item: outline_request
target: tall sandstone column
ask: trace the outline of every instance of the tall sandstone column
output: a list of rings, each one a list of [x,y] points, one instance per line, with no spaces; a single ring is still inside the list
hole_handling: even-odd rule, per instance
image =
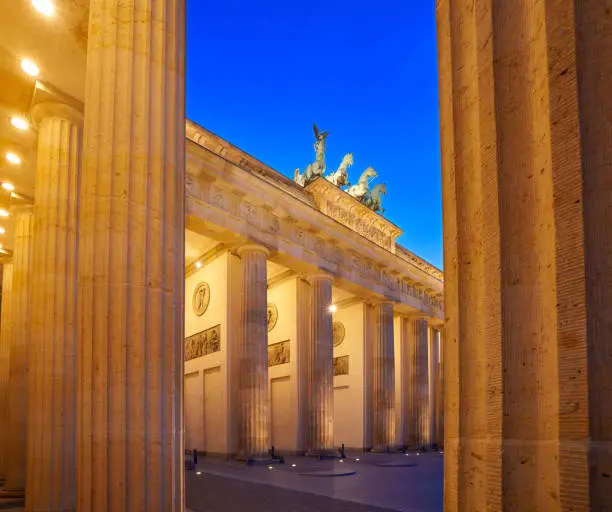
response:
[[[395,371],[394,346],[393,304],[389,302],[384,302],[375,305],[376,324],[375,337],[373,341],[373,398],[372,409],[373,441],[372,445],[374,451],[389,451],[395,446]]]
[[[180,511],[183,506],[183,454],[184,254],[185,218],[184,195],[185,109],[184,96],[185,0],[90,0],[85,102],[83,157],[79,210],[77,422],[77,511]]]
[[[311,317],[308,359],[309,448],[308,452],[313,455],[325,455],[333,450],[333,340],[332,315],[330,308],[332,301],[332,278],[324,273],[308,277],[311,287]]]
[[[11,331],[12,280],[13,268],[12,262],[5,262],[2,266],[2,298],[0,314],[0,485],[3,484],[6,474],[5,451],[7,449],[8,429],[8,395]]]
[[[45,101],[32,109],[32,117],[38,126],[38,139],[31,275],[30,351],[28,397],[28,458],[26,496],[27,510],[32,511],[74,511],[75,494],[76,369],[77,216],[78,192],[78,179],[80,168],[82,113],[66,104]]]
[[[24,492],[26,480],[27,416],[28,412],[28,372],[30,313],[30,281],[33,222],[32,208],[27,206],[13,212],[15,216],[11,308],[11,337],[8,394],[8,428],[5,453],[6,465],[5,490],[13,492]]]
[[[439,367],[438,362],[439,358],[438,331],[434,326],[430,325],[428,331],[429,338],[428,347],[428,433],[429,445],[436,445],[437,409],[437,401],[436,399],[438,391],[438,371]]]
[[[429,389],[429,371],[428,367],[429,347],[428,325],[427,319],[408,319],[410,336],[409,349],[409,360],[410,398],[407,416],[409,426],[406,445],[410,448],[421,448],[430,445],[429,432]]]
[[[247,458],[268,458],[269,441],[268,422],[269,399],[268,392],[267,279],[267,259],[269,252],[264,246],[249,244],[239,248],[238,253],[242,260],[243,272],[243,325],[242,332],[243,336],[240,357],[240,374],[239,391],[241,406],[241,455]]]
[[[445,511],[516,510],[612,510],[612,235],[612,94],[612,57],[610,3],[601,1],[565,2],[558,1],[486,2],[467,0],[441,0],[437,3],[442,157],[445,290]]]

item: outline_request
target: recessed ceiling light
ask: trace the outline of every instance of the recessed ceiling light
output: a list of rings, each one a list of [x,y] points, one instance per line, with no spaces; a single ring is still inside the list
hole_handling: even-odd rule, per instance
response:
[[[32,0],[32,4],[38,11],[47,16],[52,16],[55,11],[55,7],[53,3],[49,0]]]
[[[2,227],[0,227],[0,234],[5,234],[6,232],[4,228]]]
[[[202,263],[199,261],[197,261],[195,265],[198,269],[202,267]]]
[[[331,304],[328,309],[329,309],[330,314],[331,313],[335,313],[337,310],[337,306],[335,304]]]
[[[15,188],[11,183],[3,182],[2,184],[2,188],[8,191],[14,191],[15,189]]]
[[[8,217],[9,215],[8,211],[4,209],[0,209],[0,217]]]
[[[28,122],[25,118],[16,116],[18,117],[12,117],[11,116],[10,121],[13,127],[20,130],[27,130],[29,126]]]
[[[35,77],[39,75],[39,69],[37,65],[32,61],[28,59],[23,59],[21,62],[21,67],[24,72],[31,76]]]
[[[7,152],[5,155],[6,160],[10,163],[15,165],[19,165],[21,162],[21,158],[16,154],[11,152]]]

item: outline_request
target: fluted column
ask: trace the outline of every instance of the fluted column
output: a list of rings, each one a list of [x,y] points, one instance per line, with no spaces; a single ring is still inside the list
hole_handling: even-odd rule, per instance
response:
[[[429,395],[428,391],[429,379],[429,331],[426,319],[411,319],[407,321],[411,324],[411,332],[409,348],[410,401],[408,409],[408,418],[409,426],[407,446],[411,448],[419,448],[428,446],[430,442],[429,437]]]
[[[441,326],[438,330],[438,367],[436,373],[435,418],[435,437],[434,442],[439,448],[443,448],[444,442],[444,367],[443,362],[444,358],[443,354],[444,350],[444,330]]]
[[[6,458],[6,471],[5,490],[13,492],[24,490],[26,481],[26,463],[28,396],[28,366],[30,315],[30,279],[33,218],[31,207],[21,207],[19,211],[14,212],[15,217],[11,311],[11,338],[8,395],[8,431],[5,454]]]
[[[332,278],[325,274],[308,277],[311,287],[311,315],[308,363],[309,445],[309,453],[313,455],[322,455],[333,449],[333,363],[332,314],[330,310],[332,302]]]
[[[243,336],[240,357],[240,376],[239,391],[241,406],[241,454],[247,458],[264,458],[268,456],[269,443],[268,420],[269,401],[268,384],[267,286],[267,259],[269,252],[265,247],[249,243],[239,248],[238,253],[242,261],[243,273]]]
[[[428,355],[428,435],[429,445],[436,444],[437,411],[436,413],[438,386],[438,371],[439,367],[438,363],[439,357],[438,332],[434,326],[430,325],[428,331],[429,340],[428,345],[429,354]]]
[[[11,332],[12,278],[13,268],[12,262],[5,262],[2,266],[2,293],[0,315],[0,484],[4,482],[5,476],[5,451],[7,442],[8,430],[8,391],[9,375]]]
[[[375,305],[376,325],[375,338],[373,342],[373,402],[372,406],[373,416],[373,451],[389,451],[395,446],[395,371],[394,346],[393,304],[389,302],[383,302]]]
[[[30,354],[28,402],[28,457],[26,499],[27,511],[74,511],[75,501],[76,362],[76,332],[78,179],[80,172],[82,113],[74,108],[62,103],[46,102],[34,106],[31,116],[38,126],[38,153],[37,158],[31,276]]]
[[[183,506],[184,257],[185,215],[184,199],[185,117],[184,98],[185,0],[90,0],[85,97],[83,160],[79,201],[78,329],[77,334],[77,511],[180,511]]]
[[[612,322],[612,143],[612,57],[610,3],[594,0],[575,2],[526,0],[518,2],[475,2],[471,0],[441,0],[437,2],[442,164],[445,290],[445,330],[444,361],[446,389],[444,498],[446,511],[501,510],[536,510],[557,511],[612,510]]]

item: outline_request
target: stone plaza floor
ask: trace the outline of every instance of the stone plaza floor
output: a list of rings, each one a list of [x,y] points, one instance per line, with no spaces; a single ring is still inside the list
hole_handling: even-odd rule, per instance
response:
[[[443,508],[443,456],[438,453],[427,453],[419,455],[412,453],[407,456],[400,454],[352,454],[342,463],[335,461],[323,461],[302,457],[287,457],[283,465],[249,467],[240,463],[200,457],[196,470],[186,472],[186,504],[188,512],[374,512],[394,511],[415,512],[440,512]],[[23,511],[23,500],[0,500],[0,511]]]
[[[440,453],[413,454],[407,456],[402,454],[363,454],[350,456],[341,463],[337,461],[322,461],[301,457],[287,457],[284,464],[267,467],[247,467],[243,464],[200,457],[196,471],[186,471],[186,508],[193,512],[305,512],[318,511],[375,512],[392,511],[419,512],[438,512],[443,510],[443,459]]]

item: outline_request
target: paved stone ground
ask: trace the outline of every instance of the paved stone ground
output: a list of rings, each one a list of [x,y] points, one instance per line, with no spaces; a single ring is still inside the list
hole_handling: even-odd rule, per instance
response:
[[[416,512],[442,512],[443,470],[443,460],[440,454],[411,455],[407,457],[403,455],[369,454],[349,457],[342,463],[334,461],[318,461],[306,458],[287,458],[284,465],[275,466],[270,470],[266,467],[247,467],[243,464],[200,458],[197,471],[186,471],[186,506],[194,512],[305,512],[318,511],[374,512],[393,511]],[[356,472],[350,476],[305,476],[313,471]]]

